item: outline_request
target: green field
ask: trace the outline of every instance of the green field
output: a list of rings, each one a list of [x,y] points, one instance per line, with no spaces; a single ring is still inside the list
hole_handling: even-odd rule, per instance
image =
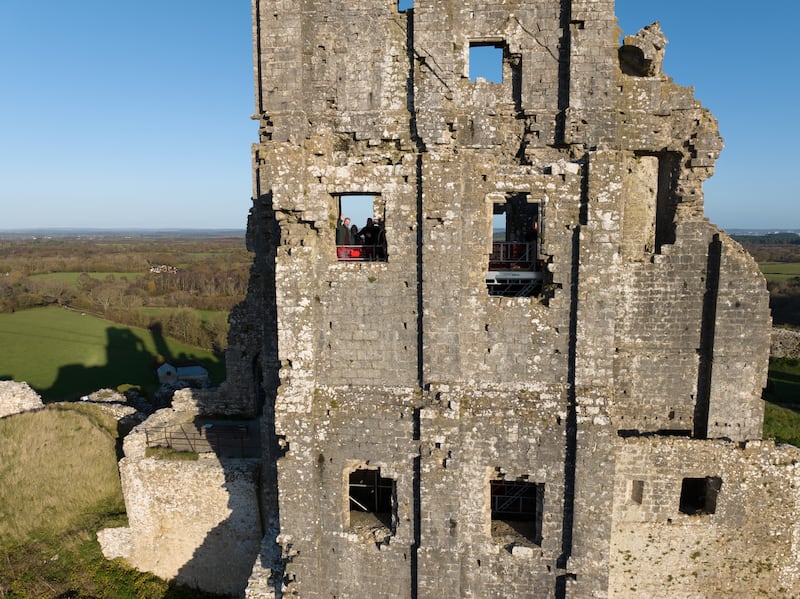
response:
[[[215,317],[227,319],[229,312],[222,310],[204,310],[196,309],[195,311],[202,322],[206,322]],[[178,308],[168,307],[144,307],[139,308],[139,312],[148,316],[156,317],[173,312]]]
[[[223,360],[204,350],[179,343],[171,339],[152,335],[148,330],[123,326],[91,316],[56,307],[26,310],[0,315],[0,378],[27,382],[47,401],[74,399],[101,388],[115,388],[126,383],[152,390],[158,387],[154,367],[158,356],[168,359],[194,359],[208,368],[213,382],[217,384],[224,380],[225,370]]]
[[[47,409],[0,419],[0,543],[21,542],[46,530],[58,536],[80,524],[82,514],[92,512],[111,514],[124,514],[125,508],[118,474],[115,448],[116,422],[93,405],[68,404],[76,409],[60,409],[65,404],[55,404]]]
[[[792,279],[796,277],[800,277],[800,263],[792,262],[765,262],[758,265],[768,281],[773,282],[783,281]]]

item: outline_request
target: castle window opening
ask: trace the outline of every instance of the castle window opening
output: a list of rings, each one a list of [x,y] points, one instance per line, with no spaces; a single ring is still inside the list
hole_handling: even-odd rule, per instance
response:
[[[398,11],[405,12],[414,8],[414,0],[398,0]]]
[[[660,254],[663,245],[670,245],[675,243],[675,217],[679,200],[675,192],[677,178],[680,167],[680,154],[673,152],[664,152],[658,156],[658,187],[656,205],[655,240],[655,251]]]
[[[631,486],[630,499],[632,503],[642,505],[644,486],[644,480],[631,480]]]
[[[469,81],[476,82],[481,79],[487,82],[496,83],[503,83],[504,44],[496,42],[471,42],[469,46]]]
[[[519,542],[541,545],[542,539],[542,529],[544,490],[544,483],[533,483],[522,480],[490,480],[491,508],[491,524],[492,538],[505,544]]]
[[[504,203],[494,203],[492,219],[492,249],[489,259],[486,280],[488,293],[492,296],[513,297],[537,296],[541,292],[544,278],[544,266],[539,254],[539,203],[528,202],[528,195],[524,193],[510,195]]]
[[[394,517],[396,501],[396,487],[394,479],[382,477],[379,468],[359,468],[349,474],[348,489],[349,496],[350,530],[356,530],[366,527],[377,525],[390,530],[392,535],[394,531]]]
[[[679,509],[681,513],[692,515],[705,515],[714,514],[716,510],[717,498],[722,485],[722,480],[718,477],[706,477],[704,478],[684,478],[682,484]]]
[[[378,194],[362,194],[344,194],[338,195],[338,204],[336,228],[336,252],[338,261],[349,262],[384,262],[388,260],[385,224],[385,207],[382,197]]]
[[[623,244],[623,255],[627,260],[640,261],[654,254],[662,253],[662,246],[675,244],[675,217],[679,199],[675,193],[677,173],[680,165],[680,156],[673,152],[652,153],[638,152],[628,160],[623,184],[625,188],[623,214],[624,239]]]

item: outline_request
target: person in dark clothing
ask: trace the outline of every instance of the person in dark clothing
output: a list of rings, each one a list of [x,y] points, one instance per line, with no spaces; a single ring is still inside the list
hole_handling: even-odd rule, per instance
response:
[[[352,245],[354,241],[353,242],[350,223],[350,219],[346,217],[340,216],[340,219],[336,229],[336,245]]]
[[[373,222],[373,218],[368,218],[366,225],[358,234],[363,240],[363,244],[366,246],[373,246],[377,244],[379,229]]]
[[[380,261],[386,261],[387,253],[387,248],[385,226],[383,220],[379,219],[377,222],[378,234],[376,242],[377,246],[376,251],[376,259]]]

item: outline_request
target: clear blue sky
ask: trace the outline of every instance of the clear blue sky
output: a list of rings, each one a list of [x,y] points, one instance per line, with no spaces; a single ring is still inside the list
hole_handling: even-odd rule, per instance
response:
[[[257,137],[253,105],[250,0],[72,0],[1,0],[0,13],[0,229],[40,227],[244,227],[251,200],[250,145]],[[620,26],[627,35],[658,19],[669,40],[664,70],[680,84],[694,86],[697,97],[717,116],[726,145],[714,177],[706,183],[706,215],[725,228],[800,228],[797,185],[798,91],[800,81],[791,26],[800,21],[800,1],[782,0],[760,7],[744,2],[617,0]]]

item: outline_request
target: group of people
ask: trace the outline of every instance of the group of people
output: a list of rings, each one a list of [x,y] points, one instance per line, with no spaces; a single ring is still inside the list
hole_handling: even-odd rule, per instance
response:
[[[364,246],[364,252],[345,252],[347,256],[355,259],[380,260],[385,260],[385,250],[386,244],[384,224],[380,218],[373,222],[373,218],[368,218],[365,226],[360,231],[355,224],[351,224],[351,219],[341,214],[336,230],[336,244],[339,248],[350,246]],[[343,252],[339,250],[340,260]]]

